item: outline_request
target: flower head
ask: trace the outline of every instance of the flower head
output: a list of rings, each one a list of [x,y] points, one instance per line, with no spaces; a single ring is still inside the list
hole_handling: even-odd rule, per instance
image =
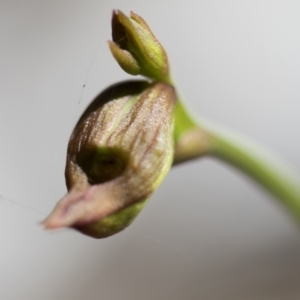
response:
[[[167,55],[164,49],[153,34],[145,21],[139,16],[131,12],[130,17],[128,17],[120,11],[114,11],[112,19],[112,34],[113,42],[108,42],[113,55],[123,70],[132,75],[137,75],[139,74],[159,81],[168,82],[170,81],[169,76],[169,67]]]
[[[173,110],[176,103],[176,96],[173,87],[165,83],[156,83],[150,84],[143,81],[136,81],[116,84],[103,92],[91,103],[78,122],[72,134],[69,142],[65,175],[69,192],[59,202],[51,214],[44,222],[45,228],[72,227],[88,235],[98,238],[106,237],[121,231],[130,224],[143,207],[146,201],[152,194],[166,175],[170,168],[173,160]]]

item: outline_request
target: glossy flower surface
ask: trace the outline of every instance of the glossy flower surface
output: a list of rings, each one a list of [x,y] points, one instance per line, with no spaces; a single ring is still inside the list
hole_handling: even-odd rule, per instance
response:
[[[173,111],[176,104],[176,95],[173,87],[165,83],[156,83],[150,84],[144,81],[135,81],[117,84],[107,89],[94,100],[86,110],[78,122],[72,134],[69,142],[65,175],[69,192],[57,205],[51,214],[43,223],[46,228],[72,227],[90,236],[98,238],[106,237],[121,231],[130,224],[143,207],[145,203],[162,181],[170,169],[173,159]]]

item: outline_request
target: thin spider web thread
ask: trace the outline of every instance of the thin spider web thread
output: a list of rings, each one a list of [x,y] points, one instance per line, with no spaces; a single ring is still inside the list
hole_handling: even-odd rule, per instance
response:
[[[79,99],[76,105],[76,112],[74,118],[76,118],[75,124],[77,120],[81,103],[82,100],[84,96],[84,91],[89,79],[90,73],[94,67],[94,63],[100,51],[99,50],[104,40],[104,35],[107,30],[109,26],[108,24],[105,25],[103,24],[102,28],[104,28],[99,36],[99,40],[98,45],[97,45],[93,55],[87,68],[85,72],[84,78]],[[0,203],[5,203],[3,202],[13,205],[15,205],[25,210],[29,211],[34,212],[44,217],[45,217],[49,214],[44,212],[43,212],[31,206],[1,194],[0,195]]]
[[[0,195],[0,203],[7,203],[11,205],[15,205],[25,210],[29,211],[34,212],[44,217],[46,217],[47,214],[28,205],[12,199],[3,195]]]

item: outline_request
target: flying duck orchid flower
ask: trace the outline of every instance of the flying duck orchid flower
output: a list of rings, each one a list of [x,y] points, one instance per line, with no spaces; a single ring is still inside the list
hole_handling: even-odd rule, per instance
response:
[[[43,223],[46,228],[51,229],[65,227],[71,227],[78,230],[87,235],[97,238],[110,236],[126,228],[133,220],[143,207],[147,200],[160,184],[169,171],[173,161],[173,112],[176,102],[176,95],[173,87],[165,83],[158,82],[151,84],[144,81],[130,81],[113,85],[98,96],[85,111],[76,126],[69,141],[65,174],[67,186],[69,191],[58,203],[51,214]]]

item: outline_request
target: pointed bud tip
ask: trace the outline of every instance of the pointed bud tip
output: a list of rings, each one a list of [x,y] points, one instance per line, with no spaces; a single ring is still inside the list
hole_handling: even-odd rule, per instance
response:
[[[142,75],[157,80],[165,82],[170,82],[168,58],[164,49],[152,32],[150,28],[143,18],[131,11],[129,17],[119,10],[113,11],[112,24],[112,33],[113,41],[119,46],[120,50],[114,49],[114,52],[111,48],[114,57],[124,71],[132,75]]]
[[[121,24],[122,22],[123,21],[129,21],[129,18],[120,10],[115,10],[113,14],[113,17],[117,18],[117,19]]]
[[[55,218],[52,218],[50,214],[46,219],[40,222],[40,225],[46,230],[58,229],[59,228],[66,227],[59,223],[58,220],[55,220]]]

